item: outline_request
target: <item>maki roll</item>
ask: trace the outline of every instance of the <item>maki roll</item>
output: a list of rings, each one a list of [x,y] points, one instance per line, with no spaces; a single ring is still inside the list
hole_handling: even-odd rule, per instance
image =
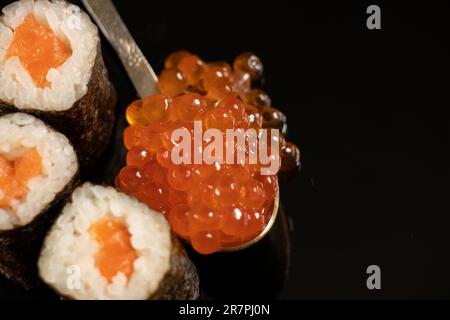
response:
[[[87,15],[77,7],[65,1],[31,0],[22,0],[13,3],[3,9],[3,14],[0,18],[0,114],[15,112],[23,112],[35,115],[68,137],[74,146],[82,166],[92,165],[105,149],[108,144],[112,131],[115,113],[115,91],[108,78],[101,51],[98,30]]]
[[[95,186],[88,183],[74,191],[71,199],[47,236],[38,262],[39,274],[44,281],[63,297],[71,299],[94,300],[110,300],[114,299],[127,300],[168,299],[197,299],[199,294],[198,277],[195,269],[178,240],[171,233],[170,226],[161,213],[155,212],[134,198],[119,192],[110,187]]]
[[[0,117],[0,246],[0,272],[7,277],[29,287],[37,274],[35,268],[40,247],[47,231],[68,195],[72,192],[78,180],[78,164],[75,152],[67,138],[31,115],[18,113]]]

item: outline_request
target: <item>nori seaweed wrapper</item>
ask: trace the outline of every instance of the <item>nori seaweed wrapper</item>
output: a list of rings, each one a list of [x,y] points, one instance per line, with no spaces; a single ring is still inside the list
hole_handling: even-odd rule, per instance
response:
[[[30,114],[35,116],[65,135],[72,143],[76,152],[81,166],[84,167],[92,165],[101,155],[107,147],[110,140],[115,120],[116,92],[108,77],[108,73],[103,60],[100,44],[98,44],[95,62],[93,66],[92,74],[88,84],[88,92],[69,109],[65,111],[44,111],[32,109],[20,109],[4,102],[0,101],[0,116],[10,113],[22,112]]]
[[[161,282],[157,291],[150,299],[155,300],[198,300],[200,295],[199,283],[199,279],[196,268],[193,263],[189,258],[183,246],[175,235],[172,235],[172,245],[170,263],[170,269]]]

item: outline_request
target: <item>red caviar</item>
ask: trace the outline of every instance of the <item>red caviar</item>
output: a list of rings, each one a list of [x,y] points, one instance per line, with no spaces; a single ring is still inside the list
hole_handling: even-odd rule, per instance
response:
[[[262,64],[255,55],[247,53],[239,56],[232,67],[226,63],[205,63],[197,56],[184,50],[170,55],[165,64],[166,68],[160,76],[160,87],[162,94],[149,97],[132,103],[127,109],[127,119],[130,126],[124,132],[125,145],[128,149],[127,166],[120,171],[116,182],[119,189],[137,197],[151,207],[165,213],[175,233],[189,241],[197,251],[203,254],[210,254],[225,248],[242,244],[254,238],[262,232],[270,219],[278,186],[276,176],[262,176],[257,165],[248,164],[248,149],[246,153],[246,162],[237,164],[188,164],[175,165],[171,159],[172,148],[178,142],[171,140],[172,130],[183,127],[193,131],[193,120],[201,121],[204,129],[219,129],[225,135],[225,129],[256,129],[269,128],[273,124],[274,128],[285,129],[287,120],[282,113],[271,107],[270,97],[261,90],[251,89],[251,81],[262,77]],[[282,136],[279,141],[283,156],[282,163],[292,170],[299,161],[299,152],[294,145],[288,144]],[[200,142],[201,147],[205,148],[205,142]]]

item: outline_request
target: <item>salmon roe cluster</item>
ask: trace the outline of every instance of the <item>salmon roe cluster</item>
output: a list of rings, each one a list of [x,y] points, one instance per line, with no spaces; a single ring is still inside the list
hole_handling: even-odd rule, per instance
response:
[[[251,52],[244,52],[237,57],[232,66],[225,62],[206,63],[198,56],[186,51],[179,51],[170,55],[165,62],[165,68],[159,78],[159,86],[161,93],[171,98],[187,92],[196,92],[200,94],[208,101],[219,101],[226,98],[237,97],[243,101],[251,111],[250,117],[256,122],[260,123],[263,128],[280,130],[281,135],[287,133],[287,118],[281,111],[273,107],[271,99],[267,93],[253,85],[262,80],[264,68],[261,59]],[[280,145],[280,154],[282,158],[282,166],[280,170],[284,172],[291,172],[300,168],[300,152],[297,146],[282,139],[283,144]]]
[[[271,110],[269,102],[264,106],[253,103],[265,99],[251,92],[251,80],[261,77],[262,67],[258,59],[253,63],[245,63],[245,59],[253,60],[246,53],[236,59],[234,71],[226,64],[205,64],[198,57],[185,52],[179,52],[170,56],[166,62],[166,68],[160,76],[160,87],[162,93],[133,102],[127,109],[126,115],[129,126],[124,133],[124,142],[127,149],[127,166],[122,169],[116,179],[117,188],[132,195],[167,217],[175,233],[192,244],[195,250],[203,254],[209,254],[250,241],[262,232],[271,218],[275,199],[278,192],[277,176],[260,175],[261,165],[249,163],[249,150],[245,150],[247,159],[242,163],[228,164],[185,164],[175,165],[172,161],[172,150],[179,141],[172,141],[173,130],[183,128],[191,133],[192,155],[196,152],[193,148],[200,145],[203,150],[208,144],[203,140],[195,142],[194,121],[201,121],[203,129],[219,129],[225,137],[227,129],[253,129],[257,132],[266,127],[273,128],[264,118],[264,110]],[[289,143],[281,136],[278,141],[281,147],[281,168],[296,167],[300,159],[300,153],[295,145]],[[235,76],[245,72],[248,88],[237,95]],[[287,121],[283,115],[280,119],[284,128]],[[269,144],[278,137],[268,137]],[[235,155],[239,150],[235,145]],[[179,85],[181,81],[187,85]],[[277,122],[271,119],[273,125]],[[224,88],[229,85],[230,90]]]

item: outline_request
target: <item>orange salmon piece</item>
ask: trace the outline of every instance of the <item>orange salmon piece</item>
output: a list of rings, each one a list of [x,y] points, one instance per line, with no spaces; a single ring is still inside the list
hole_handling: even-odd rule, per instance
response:
[[[131,244],[131,235],[125,225],[116,221],[108,219],[104,219],[91,226],[90,232],[98,243],[100,248],[97,257],[97,266],[104,277],[111,283],[113,279],[119,272],[122,272],[129,280],[132,275],[134,270],[133,264],[137,257],[137,254]]]
[[[46,78],[48,71],[52,68],[56,68],[62,65],[72,54],[70,46],[56,36],[52,30],[47,26],[37,22],[32,14],[25,18],[23,23],[16,28],[13,40],[5,57],[6,60],[13,56],[17,56],[35,83],[37,87],[42,88],[48,87],[49,83]]]
[[[29,180],[41,174],[42,172],[42,159],[40,155],[35,148],[31,149],[28,149],[22,157],[17,158],[14,162],[14,168],[16,179],[20,182],[26,185]]]

